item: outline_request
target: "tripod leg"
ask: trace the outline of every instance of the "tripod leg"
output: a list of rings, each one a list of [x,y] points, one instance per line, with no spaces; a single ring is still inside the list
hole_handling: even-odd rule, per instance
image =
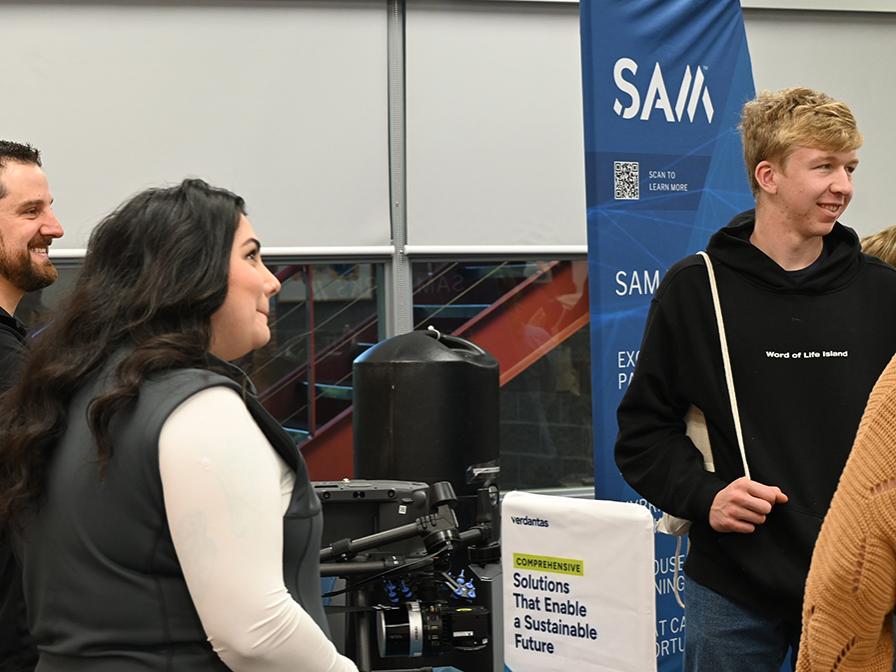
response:
[[[371,670],[370,625],[370,613],[366,611],[355,612],[355,651],[356,657],[355,662],[360,672],[367,672]],[[361,588],[353,591],[353,601],[356,607],[368,607],[368,596],[365,588]]]

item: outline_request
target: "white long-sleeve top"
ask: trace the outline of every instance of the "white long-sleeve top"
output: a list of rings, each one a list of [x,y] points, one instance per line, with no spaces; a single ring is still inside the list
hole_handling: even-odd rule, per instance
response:
[[[222,661],[235,672],[358,672],[355,664],[340,654],[312,618],[290,597],[283,580],[283,517],[291,497],[296,475],[272,448],[234,389],[213,386],[196,394],[180,405],[163,424],[159,441],[159,460],[165,507],[174,546],[194,605],[210,642]]]

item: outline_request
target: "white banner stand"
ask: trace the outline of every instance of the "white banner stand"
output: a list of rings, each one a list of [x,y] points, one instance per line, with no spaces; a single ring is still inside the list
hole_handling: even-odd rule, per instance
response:
[[[647,672],[656,671],[654,559],[654,520],[646,508],[635,504],[509,492],[502,501],[502,521],[503,612],[505,672]]]

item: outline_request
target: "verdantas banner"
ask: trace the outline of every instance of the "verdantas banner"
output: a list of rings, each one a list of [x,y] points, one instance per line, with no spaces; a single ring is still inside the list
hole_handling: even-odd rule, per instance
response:
[[[755,94],[739,0],[581,0],[581,18],[593,379],[596,497],[647,504],[624,483],[614,463],[613,447],[617,430],[615,411],[634,369],[650,299],[666,269],[681,258],[703,248],[710,235],[728,222],[733,215],[752,206],[737,127],[741,106]],[[674,569],[684,561],[675,555],[673,539],[660,534],[656,541],[655,579],[657,595],[656,647],[660,672],[679,670],[686,622],[673,596]]]
[[[595,501],[509,491],[503,499],[501,524],[503,590],[504,672],[649,672],[654,666],[653,640],[655,613],[652,578],[654,551],[653,517],[643,508],[634,504],[608,501]]]

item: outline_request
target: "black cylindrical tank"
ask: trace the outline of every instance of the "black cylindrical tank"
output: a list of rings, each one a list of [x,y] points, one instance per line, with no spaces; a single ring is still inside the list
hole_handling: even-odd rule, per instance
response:
[[[492,356],[470,341],[432,331],[416,331],[387,339],[372,347],[356,359],[353,366],[353,421],[355,477],[365,479],[415,480],[430,483],[442,480],[450,481],[459,495],[473,492],[477,486],[467,486],[465,477],[468,466],[498,459],[499,397],[499,365]]]

